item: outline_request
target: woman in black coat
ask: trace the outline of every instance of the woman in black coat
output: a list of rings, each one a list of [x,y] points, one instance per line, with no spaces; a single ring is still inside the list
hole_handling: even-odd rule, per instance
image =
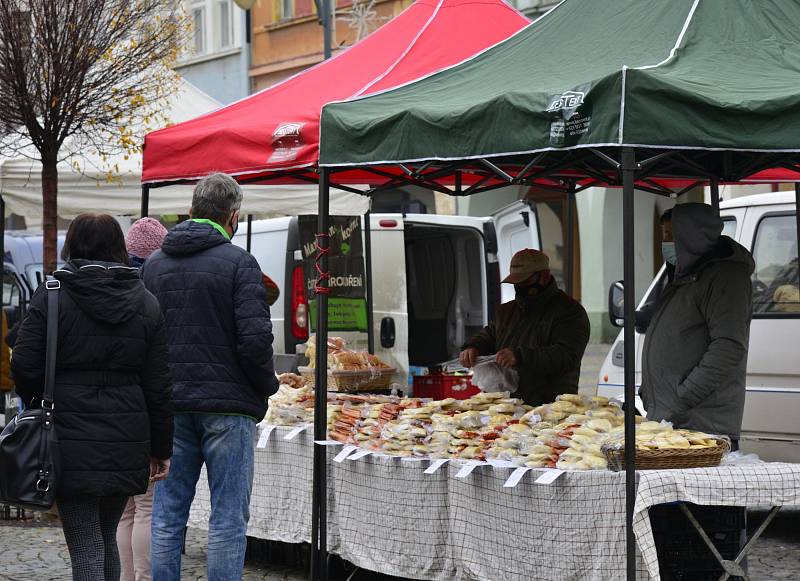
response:
[[[117,581],[121,572],[115,537],[117,525],[129,496],[145,493],[149,481],[166,479],[172,450],[173,429],[168,354],[163,319],[159,304],[140,281],[137,270],[127,266],[127,251],[120,225],[109,215],[82,214],[73,221],[67,233],[63,254],[66,266],[53,274],[61,284],[59,295],[59,318],[54,410],[62,469],[56,496],[76,581]],[[17,392],[29,407],[40,405],[44,380],[47,308],[46,292],[42,284],[32,298],[27,317],[21,325],[11,361]]]

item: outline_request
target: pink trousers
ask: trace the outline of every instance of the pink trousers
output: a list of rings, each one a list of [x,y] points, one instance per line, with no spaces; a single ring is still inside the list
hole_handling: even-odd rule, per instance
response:
[[[129,499],[117,529],[117,543],[120,555],[121,571],[120,581],[151,581],[151,568],[150,551],[152,507],[154,487],[151,482],[146,493]]]

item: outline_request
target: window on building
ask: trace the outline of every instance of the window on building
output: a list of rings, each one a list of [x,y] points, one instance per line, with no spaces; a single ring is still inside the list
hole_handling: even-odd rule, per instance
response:
[[[205,3],[193,3],[190,8],[190,13],[192,25],[193,43],[193,47],[195,55],[201,55],[206,53],[206,10]]]
[[[232,0],[185,0],[185,6],[192,25],[192,51],[185,57],[190,59],[195,57],[210,55],[236,47],[239,41],[238,36],[239,21],[241,14]]]
[[[792,214],[766,216],[758,223],[752,252],[755,263],[755,270],[752,278],[753,283],[754,313],[800,313],[800,282],[798,271],[798,254],[796,217]]]
[[[279,0],[281,8],[281,19],[286,20],[290,19],[294,17],[294,0]]]
[[[233,23],[232,10],[233,8],[231,0],[217,0],[216,5],[218,18],[216,23],[217,29],[218,44],[220,49],[228,48],[233,46]]]

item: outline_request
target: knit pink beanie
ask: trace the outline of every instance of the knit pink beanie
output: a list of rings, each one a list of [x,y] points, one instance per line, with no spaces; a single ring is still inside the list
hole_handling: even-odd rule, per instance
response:
[[[127,251],[132,255],[142,259],[146,259],[154,252],[160,248],[167,233],[166,229],[158,220],[148,217],[137,220],[128,231],[126,237],[126,243]]]

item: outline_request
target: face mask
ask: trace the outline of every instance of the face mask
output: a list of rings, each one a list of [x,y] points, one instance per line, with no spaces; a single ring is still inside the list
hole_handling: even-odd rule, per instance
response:
[[[541,284],[540,280],[537,279],[536,282],[525,285],[520,285],[516,284],[514,285],[516,297],[519,300],[529,299],[534,297],[545,289],[546,285]]]
[[[233,238],[237,232],[239,227],[239,223],[238,218],[235,222],[231,221],[232,233],[231,238]]]
[[[675,267],[677,260],[677,253],[676,248],[674,242],[662,242],[662,254],[666,262],[671,265]]]

